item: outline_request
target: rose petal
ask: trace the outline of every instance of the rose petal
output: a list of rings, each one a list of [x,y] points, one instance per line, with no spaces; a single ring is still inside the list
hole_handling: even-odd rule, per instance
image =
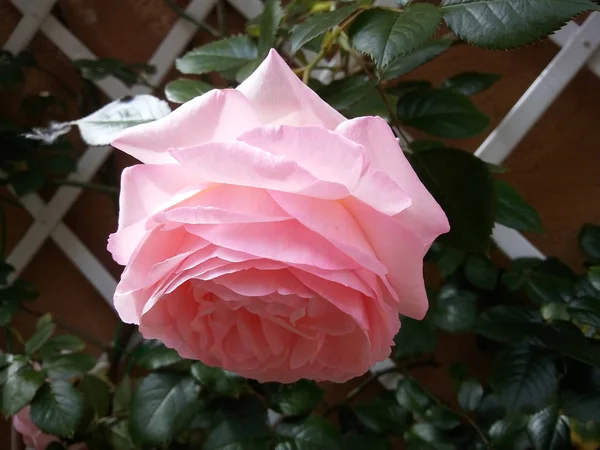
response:
[[[423,264],[423,258],[426,250],[418,236],[398,220],[381,213],[351,197],[342,202],[358,223],[379,259],[388,269],[387,279],[399,297],[398,312],[404,315],[417,319],[422,319],[425,315],[428,308],[428,302],[425,290],[422,270]]]
[[[160,165],[140,164],[124,169],[121,178],[121,189],[119,201],[119,221],[118,230],[121,230],[141,220],[145,220],[153,214],[193,195],[208,185],[202,183],[199,178],[195,177],[178,164],[164,164]]]
[[[224,247],[261,257],[290,264],[303,264],[318,267],[324,269],[350,269],[359,267],[357,263],[345,255],[323,238],[295,221],[286,221],[284,222],[207,225],[186,225],[186,230],[218,246]]]
[[[369,168],[367,152],[363,146],[334,132],[318,127],[311,126],[299,127],[279,125],[254,129],[241,135],[237,139],[273,154],[295,162],[320,180],[342,184],[347,187],[351,194],[385,213],[395,214],[407,208],[411,203],[409,196],[391,179],[383,172]]]
[[[213,182],[285,191],[323,198],[339,199],[348,195],[348,190],[340,184],[322,181],[301,167],[295,162],[270,153],[242,142],[211,143],[180,149],[174,149],[170,152],[176,160],[201,179]]]
[[[186,147],[214,140],[234,140],[237,136],[245,131],[260,125],[251,105],[241,92],[231,89],[213,90],[203,95],[190,100],[165,117],[156,121],[126,129],[113,141],[112,145],[145,163],[170,163],[174,162],[167,150],[172,147]]]
[[[371,166],[388,174],[408,195],[412,200],[410,207],[400,213],[401,219],[408,227],[422,239],[425,245],[429,246],[437,236],[449,231],[449,224],[444,212],[421,182],[401,150],[389,125],[382,119],[378,117],[361,117],[343,122],[335,131],[364,146],[369,154]]]
[[[303,196],[274,191],[270,192],[274,200],[288,213],[309,229],[322,236],[358,263],[372,271],[383,275],[387,272],[386,268],[377,258],[353,217],[340,203]]]
[[[263,124],[280,123],[294,125],[317,125],[332,129],[344,121],[344,117],[326,103],[300,80],[275,50],[271,50],[263,62],[250,77],[245,80],[237,89],[248,99]]]

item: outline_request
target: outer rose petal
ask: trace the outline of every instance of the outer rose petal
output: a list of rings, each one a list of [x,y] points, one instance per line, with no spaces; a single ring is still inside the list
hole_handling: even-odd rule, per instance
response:
[[[215,140],[234,140],[237,136],[245,131],[260,125],[260,123],[247,99],[238,91],[231,89],[213,90],[182,105],[165,117],[154,122],[143,124],[124,130],[111,144],[116,147],[145,163],[170,163],[174,162],[167,150],[172,147],[185,147]]]
[[[399,221],[370,208],[363,203],[352,198],[342,201],[361,227],[372,247],[379,259],[388,269],[387,279],[396,292],[399,298],[398,311],[402,314],[417,319],[423,319],[429,306],[423,279],[422,265],[426,249],[416,234],[406,227]]]
[[[299,79],[275,50],[271,50],[267,57],[251,76],[236,88],[249,100],[260,119],[265,124],[276,123],[294,125],[320,125],[332,130],[346,119],[321,99]]]
[[[344,198],[349,194],[346,187],[338,183],[320,180],[293,161],[284,158],[270,153],[242,142],[222,142],[220,143],[209,143],[181,149],[172,149],[171,153],[176,160],[201,179],[213,182],[220,183],[278,190],[323,198],[334,199]]]
[[[368,150],[370,161],[372,166],[387,173],[413,200],[411,206],[399,214],[400,220],[422,239],[425,245],[429,246],[437,236],[449,231],[449,224],[444,212],[421,182],[401,150],[389,125],[382,119],[378,117],[361,117],[343,122],[335,131],[362,145]]]

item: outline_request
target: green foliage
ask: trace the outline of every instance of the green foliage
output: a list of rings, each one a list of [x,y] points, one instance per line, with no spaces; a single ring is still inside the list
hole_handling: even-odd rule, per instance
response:
[[[437,302],[432,313],[432,318],[438,328],[451,332],[455,332],[466,331],[472,328],[477,318],[476,303],[477,295],[471,291],[459,290],[452,286],[444,286],[438,295]]]
[[[166,442],[174,437],[179,432],[185,429],[191,419],[191,406],[198,396],[198,390],[192,378],[175,374],[163,373],[154,373],[142,379],[134,391],[131,401],[130,432],[135,442],[157,444]]]
[[[219,450],[227,448],[246,448],[254,450],[269,449],[273,433],[267,423],[267,415],[266,410],[262,404],[256,397],[248,396],[243,396],[236,400],[229,400],[219,405],[214,420],[214,424],[204,442],[203,450]]]
[[[416,320],[405,317],[401,318],[401,327],[400,332],[394,337],[395,346],[393,350],[395,358],[400,359],[429,353],[433,351],[435,347],[436,341],[435,325],[429,316],[422,320]]]
[[[471,72],[463,72],[449,78],[443,82],[442,87],[445,88],[454,90],[462,94],[467,96],[475,94],[488,89],[501,78],[498,74]]]
[[[188,74],[202,74],[215,71],[222,71],[240,68],[258,57],[258,49],[255,43],[246,36],[236,36],[233,37],[209,43],[187,53],[176,61],[176,67],[181,73]]]
[[[289,384],[268,383],[262,386],[266,391],[269,404],[273,409],[279,413],[290,416],[301,415],[309,413],[316,408],[323,398],[324,392],[316,383],[308,380],[301,380],[295,383]]]
[[[430,38],[436,31],[441,20],[440,10],[432,5],[424,3],[420,3],[409,6],[403,12],[380,8],[374,8],[363,12],[354,20],[349,29],[350,42],[355,49],[370,56],[376,63],[378,68],[383,68],[400,56],[408,53],[418,48]]]
[[[213,89],[211,85],[200,80],[180,78],[180,79],[175,80],[168,83],[165,88],[165,95],[168,100],[175,103],[184,103]]]
[[[46,433],[55,435],[68,437],[72,436],[83,413],[84,406],[82,394],[69,383],[65,381],[56,380],[44,384],[35,397],[31,404],[30,416],[32,420],[39,429]]]
[[[294,26],[291,31],[290,40],[292,47],[290,52],[295,53],[306,44],[322,35],[335,26],[339,24],[357,9],[356,5],[347,5],[339,8],[333,11],[317,14],[309,18],[303,22]]]
[[[143,81],[142,74],[154,74],[155,68],[146,64],[127,64],[120,60],[112,58],[103,58],[98,60],[85,59],[75,60],[74,64],[81,72],[82,77],[87,80],[94,81],[102,80],[110,76],[117,78],[127,85],[133,85]]]
[[[381,78],[385,80],[392,80],[407,74],[426,63],[432,60],[449,49],[453,42],[453,39],[444,38],[439,39],[430,40],[411,52],[408,53],[401,58],[398,58],[385,67],[381,74]]]
[[[527,344],[518,344],[506,348],[495,357],[490,382],[500,400],[509,412],[535,411],[544,406],[556,389],[558,381],[558,375],[552,358],[546,355],[539,350]]]
[[[317,91],[322,98],[333,107],[340,111],[347,110],[361,101],[370,96],[378,96],[375,88],[376,82],[363,75],[355,75],[340,80],[336,80]]]
[[[30,403],[44,382],[44,378],[42,374],[34,369],[26,359],[22,357],[15,357],[8,367],[5,371],[2,393],[2,411],[7,415],[13,415]]]
[[[567,450],[571,449],[571,444],[568,418],[560,413],[559,409],[556,405],[552,405],[534,414],[529,420],[528,427],[528,432],[531,444],[535,450]]]
[[[585,11],[598,8],[591,0],[536,0],[532,1],[512,0],[444,0],[440,3],[444,19],[448,26],[453,31],[462,39],[475,45],[491,49],[509,49],[529,44],[547,36],[559,28],[572,17]]]
[[[198,360],[191,365],[191,375],[200,385],[217,395],[228,396],[232,396],[240,393],[243,389],[244,380],[232,373],[219,368],[207,366]]]
[[[600,226],[589,224],[585,224],[581,229],[579,235],[579,243],[580,247],[586,255],[588,257],[595,263],[600,263]]]
[[[136,359],[135,364],[147,370],[155,370],[176,364],[182,361],[182,359],[175,350],[166,347],[158,341],[154,340],[147,340],[138,348],[137,352],[140,356]]]
[[[387,392],[369,402],[356,405],[353,409],[354,413],[361,424],[371,432],[379,434],[402,434],[407,428],[411,421],[411,416],[410,412],[399,404],[394,394],[390,392]]]
[[[277,436],[283,445],[279,444],[277,448],[293,450],[306,450],[310,449],[319,450],[341,450],[341,438],[336,430],[331,423],[318,416],[311,416],[306,419],[299,421],[284,421],[277,426],[276,430]]]
[[[495,180],[495,188],[497,196],[496,222],[511,228],[522,231],[533,232],[543,232],[541,220],[537,211],[511,186],[505,182],[500,180]]]
[[[444,210],[449,220],[451,228],[450,232],[441,237],[440,242],[459,249],[482,253],[486,252],[490,244],[490,236],[494,221],[495,208],[493,202],[494,194],[493,181],[485,164],[480,160],[467,152],[451,149],[436,149],[409,155],[409,160],[421,180]]]
[[[280,0],[266,0],[264,10],[261,16],[260,30],[260,34],[258,42],[258,55],[264,58],[270,49],[274,46],[278,28],[284,14]]]
[[[453,90],[432,88],[425,88],[412,91],[400,98],[397,104],[397,116],[405,124],[423,131],[432,136],[444,138],[467,138],[478,134],[485,130],[489,123],[488,117],[478,110],[467,97]]]

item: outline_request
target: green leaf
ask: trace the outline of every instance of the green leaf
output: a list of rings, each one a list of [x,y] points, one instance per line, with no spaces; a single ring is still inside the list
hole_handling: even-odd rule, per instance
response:
[[[600,262],[600,226],[595,225],[591,224],[585,224],[581,229],[579,235],[579,245],[582,250],[593,262]]]
[[[457,332],[466,331],[472,328],[477,318],[476,303],[477,295],[471,291],[459,290],[452,286],[447,285],[442,288],[438,297],[437,302],[433,310],[432,317],[437,327],[450,332]]]
[[[141,357],[135,361],[135,364],[146,369],[146,370],[153,371],[165,367],[167,367],[182,361],[182,359],[176,351],[168,348],[163,344],[158,341],[145,341]]]
[[[453,43],[453,39],[442,38],[429,41],[415,50],[392,62],[381,72],[381,79],[386,80],[395,79],[411,72],[422,65],[432,60],[446,51]]]
[[[433,404],[432,400],[420,386],[414,381],[408,378],[404,378],[399,380],[396,391],[396,399],[399,405],[416,414],[423,416],[428,408]]]
[[[544,406],[556,389],[558,381],[558,376],[553,360],[538,350],[526,344],[518,344],[504,348],[495,358],[490,379],[491,385],[501,401],[509,412],[519,412],[525,410],[537,410]]]
[[[478,253],[485,253],[489,248],[495,213],[493,203],[494,194],[493,181],[484,163],[473,155],[463,151],[451,149],[434,149],[422,153],[409,155],[409,160],[420,179],[441,206],[449,219],[451,230],[440,238],[440,242],[450,247]]]
[[[600,266],[594,266],[589,268],[587,276],[589,282],[593,287],[595,289],[600,292]]]
[[[73,353],[75,354],[70,354],[55,356],[45,361],[44,362],[42,368],[49,377],[55,379],[68,379],[75,376],[84,374],[90,370],[95,366],[96,360],[92,355],[81,353]]]
[[[179,71],[185,74],[202,74],[215,71],[223,71],[240,68],[249,62],[258,58],[258,49],[255,43],[247,36],[236,36],[206,44],[187,53],[182,57],[176,60],[176,66]]]
[[[451,89],[465,95],[469,96],[485,90],[489,88],[500,79],[500,75],[488,73],[470,72],[463,72],[447,79],[442,84],[443,88]]]
[[[191,374],[197,382],[211,392],[217,395],[230,396],[241,392],[243,385],[243,379],[233,373],[225,371],[219,368],[206,366],[201,361],[195,361],[191,367]]]
[[[349,118],[353,118],[365,116],[379,116],[389,122],[390,117],[386,106],[382,99],[379,95],[367,95],[366,97],[350,106],[344,111],[344,115]],[[386,94],[386,99],[393,109],[397,101],[397,97]]]
[[[37,321],[35,334],[31,338],[25,342],[25,352],[30,355],[38,350],[49,340],[53,333],[55,329],[56,325],[52,323],[52,319],[50,314],[46,314]]]
[[[100,418],[106,416],[110,409],[111,396],[110,391],[110,387],[107,382],[94,375],[85,375],[79,384],[78,389],[82,392],[85,406],[90,408],[95,412],[95,417]]]
[[[53,357],[66,352],[75,352],[82,351],[85,347],[85,343],[80,339],[71,335],[61,335],[50,338],[40,349],[40,355],[43,360]]]
[[[138,95],[134,97],[126,97],[120,100],[114,101],[88,116],[74,122],[79,128],[82,137],[85,142],[90,145],[107,145],[111,143],[122,130],[126,129],[139,124],[151,122],[166,116],[170,113],[170,108],[166,102],[150,95]]]
[[[456,271],[465,260],[466,256],[464,251],[440,245],[438,253],[435,262],[436,265],[440,271],[442,277],[447,278]],[[439,148],[438,146],[433,148]]]
[[[303,421],[282,421],[276,429],[277,434],[291,444],[290,450],[332,450],[341,449],[341,438],[332,424],[323,418],[318,416],[311,416]]]
[[[165,442],[172,438],[187,426],[186,422],[190,406],[197,399],[198,391],[192,378],[169,373],[153,373],[141,380],[134,392],[131,402],[130,429],[133,439],[141,443],[152,443],[157,444]]]
[[[6,372],[6,377],[2,392],[2,409],[5,414],[9,416],[14,415],[32,401],[38,390],[44,382],[44,376],[39,372],[35,371],[23,357],[16,356]]]
[[[439,429],[428,423],[416,423],[405,433],[404,437],[407,450],[458,450],[456,446],[448,442],[448,439]]]
[[[477,380],[470,378],[463,381],[460,385],[458,392],[458,401],[461,407],[462,408],[467,411],[473,411],[478,408],[482,400],[484,391],[482,386]]]
[[[491,49],[509,49],[529,44],[544,38],[561,27],[572,17],[585,11],[598,8],[593,2],[588,0],[537,0],[533,1],[511,0],[443,0],[441,4],[444,19],[451,30],[464,40],[475,45]]]
[[[134,450],[135,447],[131,439],[129,431],[129,424],[127,420],[122,420],[114,424],[109,427],[108,438],[111,446],[110,447],[111,450]]]
[[[571,450],[571,444],[569,422],[568,418],[560,413],[556,405],[552,405],[536,413],[529,419],[528,428],[529,438],[534,450]]]
[[[560,303],[569,302],[574,296],[574,282],[567,278],[546,273],[536,271],[529,274],[525,287],[527,294],[531,300],[538,304],[544,304],[553,302]]]
[[[333,11],[313,15],[303,22],[294,26],[291,31],[290,40],[292,48],[290,53],[294,54],[307,43],[316,38],[322,35],[328,30],[339,24],[357,9],[357,5],[349,5],[337,9]]]
[[[541,220],[537,210],[530,205],[514,188],[504,181],[495,179],[494,181],[497,198],[496,222],[513,229],[528,232],[535,232],[539,233],[543,231]]]
[[[600,299],[588,297],[584,297],[582,298],[578,298],[569,303],[567,309],[569,314],[572,319],[581,324],[587,324],[600,329]]]
[[[541,306],[540,311],[544,320],[550,322],[560,320],[569,321],[570,317],[568,313],[568,308],[567,304],[563,303],[547,303]]]
[[[217,412],[217,422],[206,438],[202,447],[203,450],[227,450],[232,449],[247,450],[269,450],[271,441],[271,430],[267,423],[267,414],[265,408],[257,397],[251,396],[242,396],[238,400],[228,399],[227,409]]]
[[[167,100],[176,103],[184,103],[196,97],[204,94],[212,90],[214,87],[209,84],[199,80],[181,78],[170,82],[165,87],[165,93]]]
[[[560,392],[560,400],[561,408],[568,417],[574,418],[582,422],[587,422],[591,421],[600,422],[600,408],[597,407],[600,403],[600,391],[593,391],[577,392],[569,390],[564,390]]]
[[[394,86],[387,89],[387,92],[400,97],[408,93],[417,89],[424,88],[428,88],[432,87],[431,81],[423,80],[409,80],[394,84]],[[445,145],[436,142],[436,145],[431,148],[443,147]],[[422,141],[414,141],[410,143],[411,147],[416,142],[424,142]]]
[[[343,436],[342,437],[342,442],[341,447],[345,450],[363,450],[367,449],[372,450],[389,450],[389,445],[385,436],[368,433],[360,433],[355,430],[353,430]]]
[[[278,412],[287,415],[301,415],[311,412],[319,404],[323,397],[324,392],[315,382],[308,380],[299,380],[298,382],[290,384],[268,383],[262,386],[266,389],[270,405]]]
[[[266,0],[264,8],[261,15],[260,30],[258,45],[258,52],[263,58],[268,52],[274,45],[279,25],[284,14],[280,0]]]
[[[476,255],[469,255],[465,264],[465,275],[468,281],[474,286],[484,290],[494,290],[497,284],[499,275],[499,270],[489,258]]]
[[[424,421],[429,423],[438,428],[444,430],[451,430],[455,428],[460,425],[460,419],[455,413],[444,407],[438,406],[433,406],[427,410],[424,417]]]
[[[523,415],[514,415],[500,419],[492,425],[489,430],[490,439],[494,450],[530,450],[530,445],[527,430],[527,418]]]
[[[353,22],[348,31],[351,44],[355,49],[370,56],[376,63],[378,68],[383,68],[400,56],[408,53],[418,48],[428,40],[437,30],[441,20],[441,14],[439,9],[433,5],[418,3],[410,6],[403,12],[380,8],[369,9],[360,14]]]
[[[341,111],[349,108],[370,95],[377,95],[375,88],[376,82],[370,79],[365,75],[356,75],[336,80],[320,89],[317,92],[321,98],[334,108]]]
[[[74,433],[78,423],[82,416],[84,407],[82,395],[70,383],[60,380],[55,380],[44,385],[35,397],[31,404],[30,415],[33,422],[42,432],[59,436],[71,437]]]
[[[353,409],[354,413],[362,425],[369,430],[378,434],[400,434],[405,431],[411,420],[411,416],[410,412],[399,405],[393,392],[386,392],[381,395],[376,397],[368,403],[356,405]]]
[[[417,320],[406,317],[401,318],[401,326],[400,330],[394,339],[396,345],[393,347],[394,357],[397,359],[401,359],[424,354],[430,353],[434,350],[436,342],[435,324],[428,316],[422,320]]]
[[[127,375],[122,378],[118,385],[116,386],[112,405],[113,412],[116,413],[127,411],[129,410],[131,401],[132,393],[132,386],[131,379]]]
[[[484,131],[489,126],[489,118],[475,107],[467,97],[453,90],[433,88],[423,88],[412,91],[398,99],[396,111],[399,119],[404,123],[430,135],[442,138],[466,138],[474,136]]]

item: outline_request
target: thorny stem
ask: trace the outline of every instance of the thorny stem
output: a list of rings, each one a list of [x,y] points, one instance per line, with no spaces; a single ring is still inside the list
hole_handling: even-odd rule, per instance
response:
[[[63,329],[68,332],[81,338],[91,344],[104,351],[108,350],[107,346],[100,342],[100,341],[84,332],[81,331],[66,324],[60,322],[53,319],[57,326]],[[44,314],[34,310],[32,310],[25,306],[21,306],[21,309],[25,312],[35,317],[42,317]]]
[[[198,21],[193,17],[188,14],[185,10],[181,8],[172,0],[165,0],[165,2],[177,15],[186,20],[187,20],[195,25],[199,28],[209,32],[212,36],[216,37],[220,37],[218,30],[211,26],[203,22]]]

